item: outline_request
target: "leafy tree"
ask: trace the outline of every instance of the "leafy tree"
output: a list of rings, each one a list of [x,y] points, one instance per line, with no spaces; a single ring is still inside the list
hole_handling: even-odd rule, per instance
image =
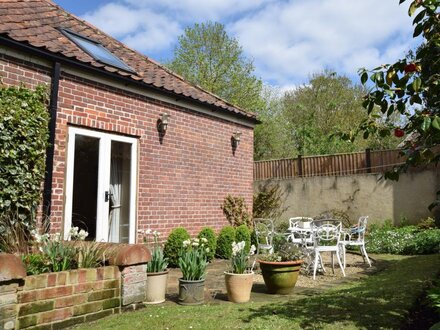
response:
[[[293,140],[289,136],[289,127],[288,122],[284,119],[282,96],[280,91],[270,86],[263,86],[262,97],[264,101],[265,105],[256,111],[256,112],[261,123],[254,128],[254,160],[284,158],[292,157],[292,151],[294,148]]]
[[[248,111],[255,111],[263,105],[260,95],[262,88],[262,81],[254,75],[254,67],[252,61],[245,57],[237,39],[228,36],[223,25],[216,22],[206,22],[186,28],[183,35],[178,38],[179,42],[174,51],[174,59],[167,65],[171,70],[181,75],[188,80],[217,95],[229,102]]]
[[[294,143],[294,148],[291,152],[295,154],[311,155],[358,151],[367,147],[382,148],[392,147],[394,142],[390,139],[375,139],[371,138],[367,141],[348,142],[338,139],[328,139],[338,131],[344,131],[358,125],[367,117],[362,108],[362,98],[366,90],[360,86],[353,84],[349,78],[328,70],[311,76],[309,83],[286,93],[283,99],[283,107],[284,117],[288,124],[290,132],[289,137]]]
[[[363,105],[367,110],[369,117],[361,124],[357,130],[353,130],[347,138],[353,139],[358,133],[363,132],[364,136],[374,134],[389,135],[393,132],[396,137],[409,137],[403,142],[402,154],[406,156],[406,163],[386,174],[386,178],[398,179],[400,171],[406,171],[407,167],[433,163],[437,164],[440,158],[439,148],[432,148],[440,143],[440,25],[439,0],[416,0],[411,2],[408,14],[415,17],[413,21],[414,29],[413,37],[423,36],[423,42],[416,52],[415,57],[408,57],[391,64],[383,65],[372,70],[363,69],[359,71],[362,83],[366,84],[370,80],[374,85],[364,98]],[[375,120],[375,109],[379,109],[386,118],[387,129],[378,129]],[[405,125],[395,125],[390,119],[397,114],[405,118]],[[430,206],[440,205],[439,200]],[[407,0],[399,0],[400,4]]]

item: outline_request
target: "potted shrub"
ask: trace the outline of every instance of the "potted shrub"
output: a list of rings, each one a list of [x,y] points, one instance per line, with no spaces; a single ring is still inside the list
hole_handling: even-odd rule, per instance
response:
[[[167,269],[168,263],[168,258],[164,257],[163,249],[159,243],[158,240],[160,233],[156,231],[151,231],[151,229],[147,229],[146,231],[138,231],[143,234],[143,242],[148,245],[150,245],[150,236],[153,236],[153,241],[151,249],[151,259],[147,266],[146,300],[146,304],[156,304],[164,302],[166,293],[168,276],[169,270]]]
[[[185,240],[183,243],[183,249],[180,253],[178,264],[182,272],[182,278],[179,279],[179,288],[178,303],[184,305],[196,305],[204,303],[204,292],[206,269],[208,264],[207,257],[207,253],[210,250],[204,245],[208,242],[206,238],[195,238],[191,240]]]
[[[253,255],[256,249],[254,245],[251,246],[249,253],[246,252],[246,242],[242,241],[238,243],[234,241],[232,244],[231,269],[229,272],[225,270],[225,283],[229,301],[237,303],[242,303],[250,301],[250,295],[253,283],[253,278],[254,272],[248,266],[250,255]]]
[[[275,294],[287,294],[291,293],[295,285],[303,262],[302,257],[302,253],[300,249],[297,245],[288,242],[284,242],[280,247],[279,250],[272,254],[267,254],[260,256],[258,262],[259,262],[263,277],[268,293]]]

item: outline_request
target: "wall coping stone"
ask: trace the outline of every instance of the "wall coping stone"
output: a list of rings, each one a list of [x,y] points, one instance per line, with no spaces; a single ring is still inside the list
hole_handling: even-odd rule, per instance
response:
[[[125,245],[117,244],[110,244],[109,242],[109,247],[116,247],[117,249],[114,254],[109,255],[109,264],[117,266],[127,266],[139,264],[143,264],[148,263],[151,259],[151,255],[150,251],[146,245],[142,244],[129,244]]]
[[[26,277],[26,272],[24,264],[18,256],[12,254],[0,253],[0,281],[7,281],[15,279],[22,279]]]

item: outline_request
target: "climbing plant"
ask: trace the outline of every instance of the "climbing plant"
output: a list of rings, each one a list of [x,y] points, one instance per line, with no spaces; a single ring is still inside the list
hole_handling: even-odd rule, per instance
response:
[[[45,152],[48,145],[48,128],[49,114],[47,108],[47,90],[45,86],[38,86],[34,91],[22,86],[17,87],[13,86],[9,87],[2,86],[0,90],[0,208],[0,214],[14,214],[21,222],[32,225],[36,208],[40,200],[41,185],[45,172]]]

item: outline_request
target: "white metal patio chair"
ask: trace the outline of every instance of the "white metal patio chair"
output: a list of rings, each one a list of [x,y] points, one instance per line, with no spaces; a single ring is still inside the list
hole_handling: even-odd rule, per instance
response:
[[[361,216],[358,221],[357,225],[347,229],[343,231],[341,243],[344,249],[343,258],[343,264],[345,269],[346,263],[345,250],[347,246],[359,247],[364,261],[368,263],[371,268],[371,262],[368,256],[365,246],[365,233],[367,228],[368,216]]]
[[[332,252],[332,269],[334,273],[333,254],[336,254],[337,259],[342,272],[345,278],[345,273],[344,268],[342,262],[342,258],[341,253],[343,253],[343,249],[341,249],[340,240],[341,230],[342,226],[341,222],[337,223],[338,222],[318,224],[314,222],[312,224],[312,228],[314,244],[314,252],[313,279],[316,280],[316,272],[319,264],[321,264],[323,270],[325,271],[322,260],[321,253],[324,252]]]
[[[254,228],[256,239],[257,247],[254,261],[252,265],[252,269],[254,268],[257,258],[261,251],[267,251],[265,252],[271,254],[274,252],[273,243],[273,238],[275,233],[274,230],[274,223],[272,219],[267,219],[257,218],[253,220],[254,224]]]
[[[289,232],[287,235],[287,241],[300,245],[304,247],[308,248],[312,247],[313,243],[312,231],[311,227],[311,223],[313,220],[313,218],[307,217],[293,217],[289,219],[289,229],[288,227]],[[305,229],[302,225],[305,223],[309,223],[310,227]]]

